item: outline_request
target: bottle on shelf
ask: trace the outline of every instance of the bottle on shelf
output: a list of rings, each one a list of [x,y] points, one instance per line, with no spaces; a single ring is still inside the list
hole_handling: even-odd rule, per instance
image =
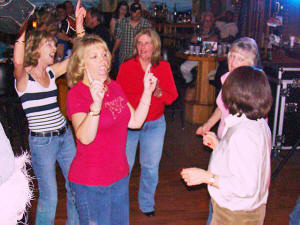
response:
[[[176,3],[174,3],[173,16],[173,22],[176,23],[177,23],[178,14],[177,11],[176,7]]]

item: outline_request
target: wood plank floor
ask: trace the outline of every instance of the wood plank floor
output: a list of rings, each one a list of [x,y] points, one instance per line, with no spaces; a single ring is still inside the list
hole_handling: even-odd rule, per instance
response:
[[[146,217],[139,211],[137,200],[137,196],[139,177],[139,165],[136,163],[132,173],[130,184],[130,224],[135,225],[201,225],[206,223],[208,212],[208,207],[209,197],[206,186],[202,185],[191,188],[186,187],[180,178],[179,173],[182,168],[194,166],[198,167],[207,168],[210,151],[201,144],[202,138],[194,136],[194,132],[197,126],[185,123],[186,127],[183,131],[180,127],[180,120],[177,114],[174,122],[167,116],[167,130],[163,154],[160,169],[160,176],[156,194],[156,216],[151,218]],[[288,225],[289,215],[293,208],[300,193],[300,167],[299,152],[296,152],[276,178],[271,183],[265,225]],[[55,225],[61,225],[65,224],[66,217],[65,196],[64,183],[62,175],[59,170],[57,174],[59,195]],[[37,200],[33,200],[29,215],[29,224],[34,224],[34,217]],[[273,166],[277,165],[279,161],[273,160]]]

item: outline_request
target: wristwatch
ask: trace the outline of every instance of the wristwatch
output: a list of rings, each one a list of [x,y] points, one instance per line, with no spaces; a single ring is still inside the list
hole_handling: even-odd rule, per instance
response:
[[[209,180],[209,185],[212,186],[214,185],[216,178],[215,180],[215,176],[213,173]]]
[[[89,111],[88,114],[88,115],[92,116],[96,116],[100,115],[100,111],[98,112]]]

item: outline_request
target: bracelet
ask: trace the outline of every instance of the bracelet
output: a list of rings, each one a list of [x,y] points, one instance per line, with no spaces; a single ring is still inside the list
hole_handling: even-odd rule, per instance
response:
[[[25,41],[22,41],[16,40],[15,43],[25,44]]]
[[[214,185],[215,181],[215,176],[213,173],[209,180],[209,185],[212,186]]]
[[[77,36],[78,35],[85,33],[85,30],[84,30],[80,32],[76,32]]]
[[[98,112],[89,111],[88,114],[88,115],[93,116],[99,116],[100,115],[100,111]]]

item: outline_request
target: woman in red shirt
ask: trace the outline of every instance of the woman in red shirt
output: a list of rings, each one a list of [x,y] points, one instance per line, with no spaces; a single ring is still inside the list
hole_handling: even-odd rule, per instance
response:
[[[122,87],[131,105],[136,108],[144,90],[143,80],[145,73],[150,72],[158,79],[155,91],[152,97],[149,112],[145,122],[141,129],[137,130],[128,130],[126,149],[127,160],[131,171],[134,164],[137,146],[140,141],[140,156],[141,174],[139,190],[139,203],[141,211],[149,217],[154,216],[154,196],[158,180],[158,170],[162,152],[166,127],[164,115],[165,105],[169,105],[176,99],[178,95],[173,78],[172,71],[168,62],[160,60],[161,52],[161,44],[159,36],[153,29],[147,28],[140,31],[136,35],[133,42],[134,49],[132,58],[122,64],[116,80]]]

